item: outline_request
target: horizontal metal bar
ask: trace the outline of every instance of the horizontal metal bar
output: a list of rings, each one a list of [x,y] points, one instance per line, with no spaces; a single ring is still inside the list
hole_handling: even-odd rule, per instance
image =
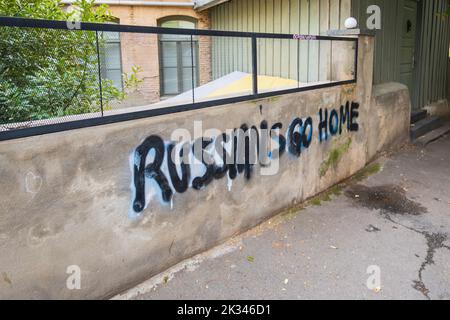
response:
[[[150,6],[155,7],[153,6],[170,7],[194,7],[196,2],[182,2],[170,1],[172,2],[166,1],[154,1],[148,2],[150,1],[130,0],[96,0],[94,4],[99,5],[104,4],[112,6]],[[78,1],[74,0],[62,0],[61,3],[64,4],[74,5]]]
[[[0,17],[0,26],[7,27],[41,28],[46,29],[55,29],[73,31],[95,31],[114,32],[137,33],[160,34],[194,35],[199,36],[237,37],[250,38],[254,37],[259,38],[268,38],[302,40],[331,40],[355,42],[358,39],[354,37],[341,37],[314,35],[305,35],[306,39],[298,39],[298,35],[292,34],[243,32],[200,29],[165,28],[161,27],[141,26],[114,24],[81,22],[78,29],[69,28],[74,25],[74,21],[62,21],[34,19],[11,17]]]
[[[282,95],[321,89],[343,85],[356,83],[356,79],[327,83],[305,87],[289,89],[244,96],[207,101],[184,105],[168,107],[157,109],[147,110],[115,115],[106,115],[102,117],[79,120],[52,124],[33,127],[0,132],[0,141],[16,139],[71,130],[103,125],[140,119],[177,113],[219,106],[227,104],[256,100],[270,97]]]

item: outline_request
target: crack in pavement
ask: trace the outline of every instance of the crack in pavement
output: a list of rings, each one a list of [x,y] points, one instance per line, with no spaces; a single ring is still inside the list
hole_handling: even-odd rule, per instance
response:
[[[405,191],[396,186],[388,186],[368,187],[360,185],[356,185],[350,187],[345,193],[347,197],[352,199],[362,206],[374,210],[378,210],[383,217],[394,224],[424,236],[427,244],[427,254],[418,271],[418,279],[413,281],[413,288],[422,293],[430,301],[430,291],[426,286],[423,280],[423,273],[427,266],[435,263],[433,259],[437,249],[445,249],[450,250],[450,246],[445,245],[444,242],[448,240],[448,235],[443,233],[432,233],[415,229],[396,221],[392,218],[391,214],[404,215],[412,215],[416,216],[427,212],[427,209],[423,207],[419,204],[406,198]]]
[[[443,233],[430,233],[426,231],[421,231],[414,228],[405,225],[392,219],[389,213],[381,211],[382,216],[392,223],[419,234],[425,237],[427,244],[427,252],[426,256],[419,269],[418,274],[418,279],[413,281],[414,285],[413,286],[414,289],[420,292],[430,301],[430,290],[426,286],[423,280],[423,273],[428,265],[436,264],[433,259],[437,249],[446,248],[444,249],[450,250],[450,247],[443,243],[448,240],[448,235]]]
[[[425,285],[423,281],[422,275],[425,270],[427,265],[430,265],[435,263],[433,259],[435,253],[437,249],[445,248],[450,249],[450,248],[444,245],[444,243],[447,239],[447,235],[440,233],[435,233],[431,234],[424,231],[420,232],[411,228],[411,230],[421,233],[426,239],[428,248],[426,257],[422,264],[418,274],[418,280],[415,280],[413,288],[421,292],[427,299],[431,299],[429,295],[430,292]]]

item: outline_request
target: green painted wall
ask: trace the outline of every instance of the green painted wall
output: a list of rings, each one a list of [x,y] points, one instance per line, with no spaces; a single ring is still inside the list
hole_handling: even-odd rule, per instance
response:
[[[443,19],[439,17],[438,13],[443,12],[448,4],[449,0],[422,0],[417,2],[418,10],[415,29],[415,58],[413,72],[413,83],[410,87],[411,98],[414,109],[419,109],[433,102],[447,98],[448,78],[447,68],[450,33],[449,18]],[[405,0],[352,0],[352,13],[358,20],[362,28],[365,28],[368,15],[366,11],[368,6],[372,4],[380,5],[382,13],[382,29],[376,31],[375,50],[374,83],[377,84],[392,81],[402,82],[408,85],[410,81],[404,77],[404,68],[408,68],[405,60],[412,60],[407,56],[407,52],[404,48],[411,39],[405,40],[403,36],[405,19]]]
[[[339,29],[343,27],[345,19],[349,17],[351,12],[351,0],[232,0],[210,9],[212,29],[223,30],[260,32],[309,34],[316,35],[331,29]],[[258,73],[264,75],[277,76],[305,82],[312,82],[326,80],[331,78],[331,59],[332,49],[330,41],[306,41],[271,39],[259,39],[258,44]],[[251,72],[251,44],[249,39],[225,38],[215,37],[213,41],[213,78],[215,79],[234,71]]]
[[[374,83],[378,84],[391,81],[398,81],[399,77],[399,63],[400,49],[399,45],[400,33],[396,31],[400,28],[399,24],[401,20],[399,17],[401,10],[399,1],[395,0],[352,0],[352,12],[359,22],[360,28],[365,29],[368,16],[366,10],[369,5],[377,5],[381,8],[382,30],[376,30],[375,45],[374,70]]]
[[[418,58],[417,79],[421,79],[417,83],[416,91],[413,97],[416,102],[419,106],[424,106],[442,99],[446,99],[449,95],[448,88],[449,77],[448,70],[448,61],[450,38],[450,17],[444,18],[439,17],[438,13],[443,12],[450,5],[450,1],[446,0],[426,0],[422,2],[422,13],[420,21],[422,27],[419,35],[420,47],[418,54]]]
[[[414,19],[404,12],[411,4],[412,0],[232,0],[210,9],[212,29],[243,31],[312,34],[319,34],[331,29],[343,28],[344,20],[351,15],[356,17],[362,29],[366,29],[367,7],[373,4],[380,6],[382,13],[382,29],[376,31],[374,83],[378,84],[392,81],[403,82],[410,87],[413,108],[421,108],[430,103],[448,97],[448,56],[450,33],[450,18],[442,19],[436,14],[445,10],[449,0],[417,0],[418,13],[413,28],[414,37],[410,36],[405,37],[405,19]],[[330,42],[282,40],[258,40],[258,74],[278,76],[306,82],[312,82],[329,79],[331,70],[329,61],[332,50]],[[213,38],[213,75],[214,79],[235,71],[251,72],[251,45],[249,39],[223,38]],[[415,45],[414,53],[411,57],[411,45]],[[411,68],[412,76],[408,74]]]

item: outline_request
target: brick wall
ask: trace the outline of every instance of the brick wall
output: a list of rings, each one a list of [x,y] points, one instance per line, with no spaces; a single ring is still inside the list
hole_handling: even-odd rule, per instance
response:
[[[129,73],[134,65],[141,67],[142,71],[139,75],[144,81],[137,92],[130,95],[130,99],[123,104],[124,107],[142,105],[156,102],[160,100],[159,52],[158,47],[158,36],[153,34],[133,34],[121,33],[122,65],[123,72]],[[159,19],[170,16],[187,16],[197,19],[197,28],[204,29],[209,29],[209,19],[207,11],[197,12],[191,8],[187,7],[161,7],[157,6],[153,7],[135,6],[118,6],[110,5],[109,10],[112,15],[120,19],[120,24],[151,26],[157,26]],[[211,41],[208,36],[199,38],[199,70],[200,84],[205,84],[211,80]]]

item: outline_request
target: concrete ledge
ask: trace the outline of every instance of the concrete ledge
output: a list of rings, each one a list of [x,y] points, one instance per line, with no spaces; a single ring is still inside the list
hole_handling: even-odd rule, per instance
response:
[[[373,86],[373,96],[376,101],[380,101],[380,99],[384,99],[385,96],[390,95],[396,95],[400,92],[403,91],[408,90],[407,86],[403,84],[395,82],[390,82],[388,83],[381,84]]]
[[[411,113],[411,105],[408,87],[402,84],[392,82],[374,86],[372,100],[370,109],[373,113],[372,118],[370,122],[372,135],[368,136],[368,157],[373,158],[380,152],[393,148],[397,148],[403,144],[411,141],[409,136]]]
[[[324,34],[330,36],[356,36],[354,37],[360,36],[364,36],[375,37],[376,33],[372,30],[362,29],[357,28],[355,29],[335,29],[326,31]]]

